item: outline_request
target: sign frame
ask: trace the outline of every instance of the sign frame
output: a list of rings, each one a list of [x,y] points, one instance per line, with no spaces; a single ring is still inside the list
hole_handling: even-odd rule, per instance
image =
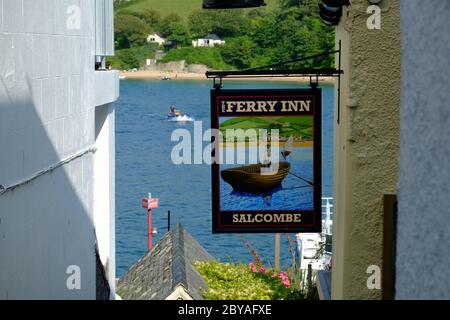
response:
[[[238,98],[242,99],[249,98],[272,98],[280,99],[287,96],[291,97],[295,96],[301,98],[310,97],[314,101],[312,110],[313,122],[313,210],[234,210],[220,210],[220,164],[215,162],[211,165],[212,169],[211,175],[212,195],[212,233],[318,233],[322,232],[322,205],[321,201],[322,193],[322,97],[322,89],[314,87],[309,89],[224,89],[217,88],[211,90],[211,128],[215,129],[219,129],[219,122],[220,112],[219,107],[221,98],[231,99]],[[296,223],[281,223],[278,225],[274,225],[250,223],[241,224],[237,223],[224,223],[224,217],[232,215],[233,213],[262,214],[289,213],[300,213],[302,217],[306,215],[306,222]],[[214,160],[215,155],[214,152],[220,152],[220,148],[212,136],[211,142],[214,146],[212,156]],[[279,113],[270,113],[271,116],[281,115]],[[265,115],[259,114],[260,118]]]

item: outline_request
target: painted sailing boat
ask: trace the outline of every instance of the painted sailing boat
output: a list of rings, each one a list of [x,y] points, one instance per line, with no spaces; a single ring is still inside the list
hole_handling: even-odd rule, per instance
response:
[[[289,137],[285,144],[283,151],[281,153],[284,159],[285,160],[293,151],[293,143],[294,141],[293,136],[289,136]]]
[[[290,164],[286,162],[280,162],[277,171],[272,174],[263,174],[261,169],[262,169],[267,165],[263,164],[257,164],[221,170],[221,175],[222,179],[233,187],[234,191],[254,193],[261,193],[270,191],[280,187],[282,182],[286,177],[290,170]]]
[[[267,147],[267,154],[260,164],[251,165],[226,169],[221,171],[221,175],[222,179],[233,187],[234,191],[254,193],[262,193],[269,192],[280,187],[282,182],[289,173],[291,166],[289,162],[281,162],[275,165],[275,164],[271,162],[270,146]],[[291,136],[287,142],[283,151],[282,154],[285,159],[293,150],[293,139]]]

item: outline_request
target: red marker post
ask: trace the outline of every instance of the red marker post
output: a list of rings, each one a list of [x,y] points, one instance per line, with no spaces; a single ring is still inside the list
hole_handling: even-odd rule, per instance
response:
[[[148,211],[148,250],[149,252],[152,248],[152,235],[153,231],[152,224],[152,209],[154,209],[158,208],[158,198],[151,198],[150,192],[148,198],[146,198],[142,199],[142,207],[147,209]]]

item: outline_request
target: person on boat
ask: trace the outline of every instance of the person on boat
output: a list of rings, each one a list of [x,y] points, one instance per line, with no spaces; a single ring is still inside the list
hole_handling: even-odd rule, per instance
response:
[[[285,144],[284,149],[281,153],[285,161],[286,161],[287,157],[292,153],[293,149],[293,144],[294,140],[292,136],[291,137],[290,135]]]
[[[173,104],[170,108],[169,115],[176,115],[176,106],[174,105]]]
[[[262,155],[261,163],[262,165],[261,170],[260,168],[261,174],[269,175],[267,174],[273,174],[274,169],[273,169],[272,165],[271,148],[271,133],[269,132],[267,136],[267,148],[266,153]]]

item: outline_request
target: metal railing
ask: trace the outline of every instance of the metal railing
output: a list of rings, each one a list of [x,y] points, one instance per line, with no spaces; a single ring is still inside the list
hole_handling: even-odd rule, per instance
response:
[[[97,68],[102,69],[106,69],[106,56],[114,56],[114,5],[113,0],[95,0],[95,50],[96,62]]]
[[[323,197],[322,200],[322,233],[325,235],[332,235],[333,215],[333,198],[329,197]]]
[[[333,198],[329,197],[322,197],[322,233],[318,234],[297,234],[297,248],[300,265],[300,269],[306,269],[308,264],[313,263],[315,269],[321,268],[321,265],[327,265],[332,253],[332,242],[331,244],[332,237],[333,215]]]

